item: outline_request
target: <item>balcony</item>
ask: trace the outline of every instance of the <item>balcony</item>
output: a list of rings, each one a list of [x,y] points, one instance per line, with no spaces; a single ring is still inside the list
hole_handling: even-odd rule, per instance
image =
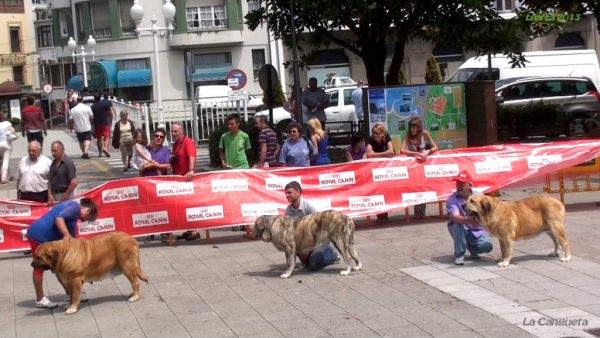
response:
[[[112,38],[112,32],[111,28],[107,28],[103,29],[95,29],[93,34],[95,39],[101,39]]]
[[[186,33],[174,33],[172,38],[169,42],[170,47],[177,48],[197,47],[199,46],[206,47],[227,46],[238,45],[244,43],[243,31],[239,30],[206,30],[198,29],[196,30],[190,30]]]

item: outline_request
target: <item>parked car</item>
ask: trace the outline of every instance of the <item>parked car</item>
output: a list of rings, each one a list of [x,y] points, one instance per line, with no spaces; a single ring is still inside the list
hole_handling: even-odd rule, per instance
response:
[[[229,92],[233,90],[228,85],[209,85],[207,86],[197,86],[195,93],[195,97],[197,101],[199,113],[201,110],[228,111],[228,113],[236,108],[236,101],[229,101]],[[248,111],[255,111],[264,107],[264,105],[261,98],[257,98],[249,93],[244,89],[241,89],[247,92],[248,98],[246,104]]]
[[[559,110],[560,118],[566,122],[560,125],[553,125],[550,120],[550,116],[544,115],[543,110],[539,116],[529,118],[531,131],[527,132],[527,136],[535,136],[531,133],[535,133],[550,137],[556,137],[562,135],[569,136],[578,136],[583,134],[583,123],[587,118],[600,118],[600,94],[591,79],[586,77],[545,77],[529,77],[509,79],[504,79],[502,83],[496,85],[496,101],[501,107],[522,106],[539,103],[552,105]]]
[[[324,89],[328,95],[330,104],[325,110],[327,117],[326,129],[331,132],[345,132],[350,131],[351,126],[351,122],[358,123],[358,119],[356,115],[354,106],[352,102],[352,93],[358,88],[355,86],[344,86]],[[280,135],[280,141],[287,139],[286,129],[292,118],[291,113],[286,110],[283,107],[273,108],[273,124],[278,135]],[[269,117],[269,109],[257,112],[254,116],[262,116]]]

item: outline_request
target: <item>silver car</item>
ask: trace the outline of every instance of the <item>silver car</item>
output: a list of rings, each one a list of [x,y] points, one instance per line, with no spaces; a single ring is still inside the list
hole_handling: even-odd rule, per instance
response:
[[[539,136],[556,137],[562,135],[569,136],[579,136],[583,134],[583,121],[589,118],[600,119],[600,94],[591,80],[585,77],[526,77],[522,78],[504,79],[496,81],[496,102],[503,106],[521,106],[538,103],[554,105],[558,110],[558,116],[553,116],[542,111],[528,116],[511,117],[511,121],[499,121],[499,126],[512,124],[512,128],[517,129],[520,137],[533,136]],[[499,115],[499,119],[506,118]]]

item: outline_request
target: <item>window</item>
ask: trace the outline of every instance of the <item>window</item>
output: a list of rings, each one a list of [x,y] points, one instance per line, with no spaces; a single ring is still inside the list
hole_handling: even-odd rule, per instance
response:
[[[205,6],[203,7],[192,7],[186,8],[186,20],[188,29],[196,29],[219,28],[227,28],[227,23],[226,10],[225,6]]]
[[[42,5],[47,4],[47,1],[45,0],[32,0],[32,4],[35,5]]]
[[[61,87],[65,85],[65,83],[63,80],[62,64],[55,64],[50,66],[49,73],[46,74],[50,74],[49,80],[50,80],[53,86],[57,87]]]
[[[124,71],[131,70],[149,69],[148,64],[148,59],[144,58],[142,59],[137,59],[121,60],[120,62],[121,64],[119,68]]]
[[[25,13],[23,0],[0,0],[0,13]]]
[[[21,51],[20,31],[20,27],[10,27],[10,36],[11,52],[14,53],[20,53]]]
[[[227,52],[223,53],[201,54],[194,54],[194,62],[196,66],[217,65],[222,65],[227,64],[231,65],[231,53]]]
[[[248,12],[251,12],[257,10],[261,8],[261,0],[248,0]]]
[[[51,26],[47,25],[49,26],[41,26],[37,28],[37,32],[38,48],[52,47],[53,46],[52,35],[52,31]]]
[[[94,38],[100,39],[103,38],[111,38],[112,36],[110,20],[110,11],[108,2],[94,2],[90,3],[91,7],[92,27]]]
[[[36,10],[35,12],[36,16],[36,20],[51,20],[52,18],[52,11],[50,10]]]
[[[514,10],[514,0],[496,0],[495,3],[495,9],[498,11],[503,12],[510,11]]]
[[[12,67],[13,77],[13,81],[18,84],[21,85],[25,84],[24,83],[24,74],[23,76],[24,67],[22,66],[14,66]]]
[[[260,69],[265,65],[265,53],[263,49],[258,49],[260,50],[252,50],[253,73],[254,81],[258,81]]]
[[[68,27],[67,15],[63,10],[59,11],[59,18],[60,34],[62,38],[67,38],[69,34]]]
[[[330,106],[337,106],[338,104],[338,99],[339,95],[338,91],[333,91],[329,93],[328,92],[329,98]]]
[[[120,0],[119,2],[120,14],[122,34],[125,36],[135,35],[135,31],[136,27],[135,23],[130,13],[131,1]]]
[[[66,63],[62,65],[63,69],[63,85],[66,85],[68,82],[73,76],[78,75],[77,64],[75,63]]]
[[[353,105],[352,96],[352,95],[355,90],[354,88],[352,89],[344,89],[344,105]]]

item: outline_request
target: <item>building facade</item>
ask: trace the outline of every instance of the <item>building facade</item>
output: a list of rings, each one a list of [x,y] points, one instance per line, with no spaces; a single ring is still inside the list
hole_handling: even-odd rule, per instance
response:
[[[74,62],[67,44],[71,36],[77,43],[76,53],[80,53],[83,45],[87,54],[92,51],[85,46],[90,34],[96,41],[94,61],[89,56],[86,61],[88,87],[92,90],[111,90],[118,99],[142,103],[155,101],[156,73],[153,52],[153,38],[151,32],[141,32],[139,40],[135,33],[135,24],[129,13],[134,1],[127,0],[89,1],[75,0],[53,0],[46,9],[38,12],[38,19],[35,23],[38,39],[38,49],[40,60],[38,89],[46,82],[53,86],[54,90],[47,98],[52,101],[62,100],[69,88],[82,89],[83,73],[81,57]],[[241,69],[247,76],[246,90],[255,95],[262,95],[258,80],[258,70],[273,57],[283,54],[282,47],[270,42],[266,29],[248,30],[243,23],[246,13],[259,7],[260,2],[241,0],[171,0],[176,9],[172,38],[165,32],[159,32],[158,49],[163,104],[168,105],[170,101],[180,101],[190,98],[190,80],[194,86],[227,84],[226,74],[233,69]],[[166,27],[167,23],[162,14],[163,1],[140,2],[144,9],[144,17],[139,27],[146,28],[151,26],[150,18],[156,14],[158,27]],[[195,71],[191,77],[188,73],[186,55],[188,51],[193,52]]]
[[[424,80],[427,58],[431,53],[435,56],[443,79],[448,79],[462,63],[474,55],[464,51],[459,47],[453,46],[451,42],[434,44],[415,38],[406,45],[403,65],[403,69],[410,84],[423,84]],[[310,70],[304,69],[300,72],[300,81],[303,86],[307,85],[309,77],[316,77],[321,85],[329,73],[334,73],[338,76],[348,76],[356,80],[367,80],[365,67],[361,58],[336,44],[332,43],[328,49],[319,50],[314,52],[314,57],[309,66]],[[584,16],[580,21],[570,23],[563,35],[554,33],[522,44],[522,51],[545,51],[571,49],[593,49],[600,54],[600,36],[597,31],[595,18],[592,14]],[[514,11],[517,1],[505,0],[498,0],[494,5],[504,18],[514,17]],[[386,66],[387,70],[393,54],[394,42],[390,41],[388,45],[388,52]],[[300,45],[306,51],[312,50],[309,44],[311,34],[304,34],[305,44]],[[341,31],[336,34],[342,39],[352,38],[350,31]],[[284,55],[285,60],[292,60],[292,52],[286,48]],[[288,82],[293,82],[293,74],[286,73]]]
[[[34,58],[35,52],[35,34],[32,28],[32,2],[27,2],[27,0],[0,0],[0,83],[7,82],[8,88],[12,88],[10,93],[0,93],[0,108],[12,115],[21,116],[15,112],[19,109],[14,102],[9,102],[15,100],[15,95],[10,95],[12,100],[6,100],[1,98],[7,96],[3,94],[17,94],[33,92],[34,80],[34,68],[36,67]],[[11,107],[15,113],[11,114]],[[16,91],[18,88],[20,92]]]

